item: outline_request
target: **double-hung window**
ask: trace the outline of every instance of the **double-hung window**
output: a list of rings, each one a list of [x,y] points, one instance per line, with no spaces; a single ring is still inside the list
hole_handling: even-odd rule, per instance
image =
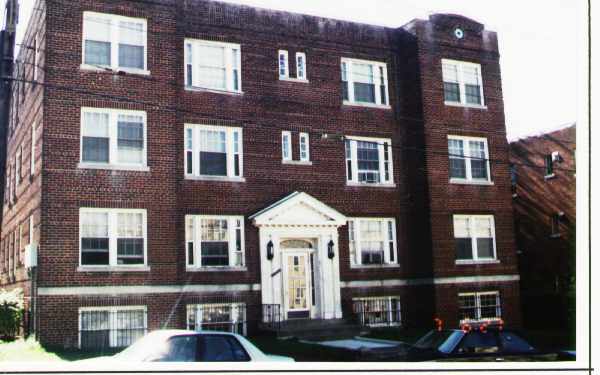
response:
[[[341,58],[342,95],[344,104],[388,106],[389,102],[387,67],[386,63],[353,59],[345,58]]]
[[[147,73],[147,23],[145,19],[125,17],[116,15],[91,12],[84,12],[83,31],[83,66],[97,67],[128,71],[136,73]]]
[[[243,175],[243,170],[242,129],[240,128],[186,124],[185,127],[185,158],[184,160],[186,177],[192,178],[241,179]]]
[[[185,59],[184,80],[186,87],[241,93],[241,53],[240,45],[236,44],[192,39],[185,39]]]
[[[391,144],[391,139],[384,139],[357,137],[346,137],[345,145],[346,161],[347,184],[370,184],[393,185],[393,168]]]
[[[35,173],[35,151],[37,139],[36,138],[36,123],[33,123],[31,127],[31,131],[30,150],[30,176],[34,177],[33,176]]]
[[[487,292],[482,292],[462,293],[458,294],[458,302],[459,306],[460,322],[500,319],[502,317],[501,312],[500,293],[497,291],[491,291]]]
[[[241,335],[245,335],[247,331],[246,322],[246,305],[243,303],[206,303],[202,304],[187,304],[187,327],[189,330],[200,331],[200,330],[221,331],[236,333]]]
[[[100,267],[113,266],[142,267],[147,265],[147,251],[146,210],[140,209],[118,209],[80,208],[80,265],[83,267],[87,266]]]
[[[83,307],[79,309],[79,349],[101,349],[125,347],[130,345],[147,333],[147,310],[145,306],[116,306],[112,307]]]
[[[219,216],[187,215],[185,219],[186,221],[186,264],[188,268],[201,267],[243,267],[245,263],[244,256],[244,220],[243,216]]]
[[[282,134],[282,160],[285,161],[291,161],[292,159],[292,149],[291,132],[289,131],[283,131]]]
[[[464,262],[483,261],[496,260],[496,254],[494,218],[492,215],[454,215],[453,218],[455,243],[456,245],[456,257],[457,263]]]
[[[446,59],[442,59],[442,68],[444,88],[444,100],[446,104],[473,106],[484,106],[482,78],[480,65],[473,63]]]
[[[486,138],[480,138],[457,136],[452,136],[448,135],[449,170],[450,180],[454,182],[491,182],[488,146]]]
[[[281,79],[285,79],[289,77],[289,68],[288,51],[284,50],[279,50],[278,53],[279,78]]]
[[[300,157],[300,161],[306,162],[310,161],[309,139],[309,137],[308,133],[300,133],[299,136],[299,145]]]
[[[348,221],[349,242],[351,266],[372,265],[391,265],[398,264],[397,248],[396,243],[396,232],[395,219],[391,218],[353,218]]]
[[[82,167],[112,167],[116,169],[123,168],[146,168],[146,113],[141,111],[120,110],[114,109],[82,108],[81,117],[81,159]]]

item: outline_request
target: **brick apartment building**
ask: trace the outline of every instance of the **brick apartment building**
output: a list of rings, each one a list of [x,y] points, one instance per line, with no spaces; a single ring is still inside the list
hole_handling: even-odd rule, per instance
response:
[[[515,140],[510,143],[510,159],[513,164],[513,198],[516,238],[521,278],[521,292],[524,324],[529,327],[562,327],[574,331],[575,298],[574,293],[575,258],[576,198],[576,174],[575,170],[576,124],[569,124],[556,130]]]
[[[81,0],[38,0],[18,56],[9,125],[1,244],[2,288],[24,288],[35,332],[44,344],[87,347],[101,336],[104,345],[121,346],[145,331],[165,327],[204,329],[222,325],[246,334],[275,315],[283,319],[350,319],[358,314],[363,325],[429,326],[435,316],[456,327],[461,319],[503,318],[508,325],[520,325],[519,287],[497,37],[480,23],[458,15],[438,14],[395,29],[203,0]]]

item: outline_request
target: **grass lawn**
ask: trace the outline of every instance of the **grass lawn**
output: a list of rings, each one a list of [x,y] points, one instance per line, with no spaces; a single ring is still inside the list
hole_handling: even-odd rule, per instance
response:
[[[21,339],[10,342],[6,342],[0,341],[0,361],[22,362],[26,361],[31,362],[66,361],[72,361],[114,354],[116,351],[100,352],[93,352],[77,350],[68,350],[64,349],[56,350],[45,348],[41,345],[33,338],[29,338],[25,340]]]

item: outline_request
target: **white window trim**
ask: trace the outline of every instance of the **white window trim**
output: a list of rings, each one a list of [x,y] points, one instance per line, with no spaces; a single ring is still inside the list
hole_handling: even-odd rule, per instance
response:
[[[187,91],[206,91],[218,93],[227,93],[242,94],[242,73],[241,56],[242,52],[240,44],[222,42],[210,41],[198,39],[186,38],[184,42],[184,86]],[[210,87],[198,86],[196,81],[197,71],[195,67],[198,63],[199,55],[198,56],[197,46],[202,46],[221,47],[225,49],[225,63],[226,85],[225,89]],[[188,78],[187,66],[188,56],[187,45],[191,44],[192,54],[192,86],[187,86]],[[231,52],[234,48],[238,50],[237,59],[237,74],[238,90],[234,89],[233,71],[234,67],[231,56]]]
[[[352,302],[363,302],[376,300],[384,300],[387,305],[387,309],[388,321],[391,323],[383,323],[367,324],[363,321],[363,317],[361,316],[358,317],[361,324],[370,327],[381,327],[398,326],[402,326],[402,304],[401,300],[399,296],[372,296],[370,297],[356,297],[352,298]],[[391,306],[392,299],[397,299],[399,302],[398,315],[399,313],[399,321],[392,320],[393,313],[392,304]]]
[[[354,233],[355,253],[353,258],[350,247],[352,243],[350,229],[348,226],[350,268],[371,268],[394,267],[399,267],[399,255],[397,243],[397,230],[395,218],[388,217],[384,218],[364,217],[354,217],[348,218],[348,222],[353,222]],[[383,223],[384,238],[384,247],[383,251],[384,255],[384,262],[380,265],[362,265],[362,249],[360,246],[361,241],[360,226],[360,221],[378,221]],[[394,261],[390,261],[389,242],[393,242],[394,248]],[[391,220],[393,227],[392,234],[393,238],[389,239],[388,224]]]
[[[86,208],[80,208],[79,213],[79,264],[78,271],[82,272],[105,271],[149,271],[148,260],[148,243],[147,220],[147,210],[143,209]],[[81,243],[82,225],[81,216],[85,213],[93,213],[95,212],[108,213],[109,254],[109,265],[82,265],[82,252]],[[117,228],[118,222],[117,215],[120,213],[135,213],[142,214],[142,227],[144,242],[144,263],[139,265],[119,265],[117,262]]]
[[[194,262],[191,266],[189,263],[187,233],[186,233],[185,249],[186,267],[186,271],[203,270],[246,270],[245,235],[245,229],[244,216],[239,215],[185,215],[185,231],[187,232],[188,228],[187,222],[190,217],[193,221],[193,233],[192,235]],[[227,220],[228,232],[228,252],[229,266],[203,266],[201,255],[201,219],[223,220]],[[234,265],[236,252],[236,238],[235,236],[237,228],[235,224],[238,219],[241,225],[240,231],[241,233],[241,253],[242,265],[238,266]]]
[[[341,64],[346,63],[346,74],[348,85],[348,100],[343,100],[343,105],[371,107],[374,108],[391,109],[389,98],[389,84],[387,68],[387,63],[374,61],[342,57],[340,67],[341,69]],[[353,65],[353,63],[368,64],[373,65],[373,78],[376,89],[375,90],[375,103],[355,101],[354,96]],[[385,94],[387,104],[382,104],[380,88],[380,79],[379,68],[382,67],[386,87]]]
[[[459,300],[461,296],[462,297],[471,296],[475,296],[475,308],[477,317],[474,319],[476,320],[498,318],[502,318],[502,306],[500,296],[500,291],[487,291],[485,292],[478,292],[458,293]],[[496,295],[496,313],[497,317],[481,317],[481,295]],[[459,308],[460,311],[460,305]]]
[[[288,79],[289,77],[289,64],[288,51],[286,50],[279,50],[278,53],[278,74],[280,79]],[[282,67],[281,63],[281,57],[285,55],[285,66],[282,66],[285,70],[285,74],[282,75],[281,72]]]
[[[299,133],[299,153],[300,161],[303,162],[310,162],[310,143],[309,134],[304,132],[300,132],[302,133]],[[306,149],[306,153],[305,157],[302,157],[302,146],[303,138],[305,141]]]
[[[101,108],[81,107],[80,130],[80,162],[77,168],[86,169],[98,169],[121,170],[149,171],[147,164],[147,151],[148,147],[147,136],[148,134],[147,115],[145,111],[124,110],[118,109]],[[109,163],[87,162],[83,162],[83,132],[85,113],[100,113],[109,115]],[[142,155],[142,163],[126,163],[118,162],[118,115],[132,115],[142,117],[144,134],[143,140],[144,144]]]
[[[485,185],[492,185],[490,163],[489,150],[488,143],[486,138],[476,137],[462,136],[448,135],[448,140],[459,140],[463,141],[463,154],[462,158],[465,160],[466,178],[460,178],[450,177],[449,182],[455,184],[462,184]],[[472,179],[471,161],[472,160],[469,141],[483,142],[486,162],[487,179]],[[450,151],[448,148],[449,158],[455,155],[450,155]],[[455,158],[461,158],[457,154]]]
[[[34,46],[33,77],[33,81],[37,81],[38,79],[39,51],[40,48],[39,43],[39,33],[36,33],[34,39]]]
[[[243,138],[243,131],[241,127],[216,126],[212,125],[185,123],[184,128],[184,178],[191,180],[223,181],[238,182],[245,182],[243,165],[244,167]],[[199,155],[200,149],[199,140],[200,138],[199,133],[201,129],[217,131],[224,131],[226,134],[226,146],[227,176],[200,175],[200,171]],[[187,129],[192,129],[192,160],[193,166],[191,175],[187,173],[187,150],[186,137]],[[234,151],[235,147],[234,142],[234,132],[239,134],[238,144],[239,164],[239,176],[235,176],[235,172]]]
[[[353,136],[344,136],[345,141],[350,141],[351,151],[352,176],[348,176],[348,170],[346,164],[346,182],[348,186],[358,186],[381,187],[395,187],[394,179],[393,156],[394,155],[392,146],[391,139],[387,138],[377,138]],[[358,182],[357,141],[373,142],[378,144],[379,158],[379,166],[380,180],[383,182],[377,183]],[[389,180],[385,182],[384,149],[384,144],[388,144],[389,162]],[[347,165],[348,158],[345,158]]]
[[[30,176],[33,177],[35,173],[35,163],[36,139],[36,123],[34,122],[31,127],[31,134],[30,155]]]
[[[192,308],[195,308],[196,315],[195,318],[196,325],[193,329],[198,331],[202,330],[203,312],[202,307],[215,308],[223,306],[229,306],[231,309],[231,321],[215,322],[211,322],[218,324],[218,323],[231,324],[233,328],[239,321],[237,320],[238,310],[240,307],[244,313],[243,332],[238,332],[230,331],[239,334],[243,336],[247,336],[246,308],[246,304],[242,302],[235,302],[231,303],[208,303],[186,304],[186,330],[190,325],[190,313],[192,312]]]
[[[448,106],[455,106],[484,109],[488,109],[485,103],[481,66],[480,64],[463,61],[448,59],[442,59],[442,82],[444,82],[443,71],[443,65],[454,65],[458,67],[457,71],[459,88],[460,102],[453,102],[444,100],[444,104]],[[478,75],[478,79],[480,83],[480,92],[481,104],[471,104],[466,102],[466,96],[465,83],[463,69],[464,66],[469,66],[477,68]]]
[[[297,52],[296,55],[296,80],[301,81],[308,81],[307,76],[307,65],[306,54],[303,52]],[[303,75],[302,78],[300,74],[301,70],[299,68],[299,59],[302,58],[303,60],[303,64],[304,68],[303,71]]]
[[[80,307],[78,310],[78,348],[81,348],[82,322],[82,312],[100,312],[107,311],[110,313],[109,318],[109,347],[116,347],[116,340],[115,333],[117,329],[116,327],[112,327],[112,322],[117,320],[112,317],[112,315],[120,311],[143,311],[144,319],[144,336],[148,331],[147,310],[147,306],[143,305],[138,305],[134,306],[119,306],[97,307]]]
[[[33,244],[34,240],[34,221],[33,213],[32,213],[29,218],[29,245]]]
[[[286,162],[287,161],[292,161],[293,159],[292,143],[291,132],[289,131],[282,131],[282,161]],[[288,153],[288,156],[286,157],[284,152],[284,148],[287,143]],[[286,135],[287,137],[287,142],[285,140]]]
[[[86,70],[102,71],[109,69],[118,72],[124,72],[133,74],[150,75],[148,68],[148,36],[147,19],[141,18],[127,17],[113,14],[84,11],[83,16],[82,45],[82,63],[80,68]],[[111,21],[111,36],[110,40],[111,48],[111,66],[101,66],[85,64],[85,52],[86,30],[86,16],[105,19]],[[121,29],[119,21],[135,22],[143,24],[143,30],[145,35],[144,40],[144,68],[140,69],[125,67],[120,67],[118,61],[119,56],[118,51],[119,38]]]
[[[21,178],[22,157],[22,146],[20,145],[17,150],[15,156],[15,188],[18,188]]]
[[[471,235],[472,257],[471,259],[456,259],[455,264],[475,264],[498,263],[496,243],[495,220],[493,215],[453,215],[452,219],[453,237],[455,239],[457,238],[454,233],[455,229],[455,219],[468,219],[469,225],[469,231]],[[475,223],[475,219],[481,219],[483,218],[490,219],[493,248],[493,258],[479,258],[477,252],[477,240]]]

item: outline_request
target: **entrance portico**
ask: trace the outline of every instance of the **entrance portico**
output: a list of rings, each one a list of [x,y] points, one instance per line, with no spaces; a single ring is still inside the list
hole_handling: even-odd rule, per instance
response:
[[[338,228],[346,223],[346,217],[315,198],[303,192],[295,192],[250,217],[259,229],[260,247],[262,304],[280,304],[283,320],[299,318],[326,319],[342,318],[340,287],[339,262]]]

